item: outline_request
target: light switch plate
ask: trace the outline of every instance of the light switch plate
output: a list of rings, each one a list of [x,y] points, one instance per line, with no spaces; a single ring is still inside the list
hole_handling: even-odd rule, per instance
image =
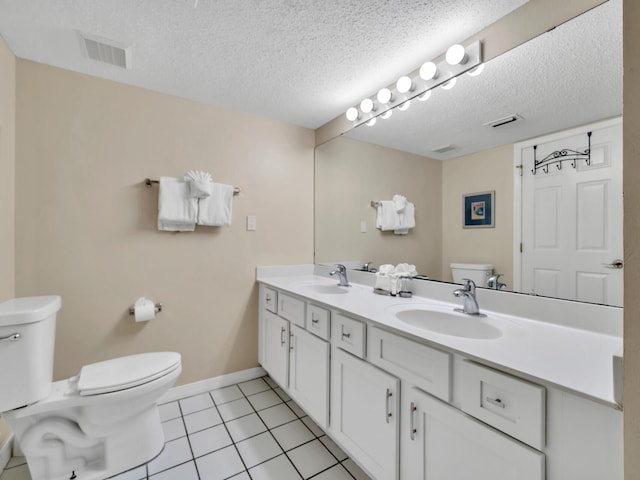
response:
[[[247,231],[256,231],[257,227],[257,221],[256,216],[250,215],[248,216],[247,217],[247,223],[246,227]]]

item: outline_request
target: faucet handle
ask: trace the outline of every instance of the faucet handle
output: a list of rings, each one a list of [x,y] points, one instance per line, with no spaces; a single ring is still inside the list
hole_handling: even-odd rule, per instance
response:
[[[476,285],[474,281],[470,279],[466,278],[463,278],[463,284],[464,290],[470,292],[471,294],[475,294]]]
[[[502,289],[506,287],[506,284],[499,281],[499,278],[504,275],[502,274],[497,274],[492,276],[488,279],[487,286],[490,288],[498,290]]]
[[[337,267],[340,272],[340,273],[344,274],[346,273],[346,269],[345,265],[341,264],[336,264],[335,266]]]

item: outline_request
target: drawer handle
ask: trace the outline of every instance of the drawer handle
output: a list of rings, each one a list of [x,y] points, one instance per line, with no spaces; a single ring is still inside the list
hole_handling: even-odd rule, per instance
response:
[[[266,296],[266,303],[271,303],[272,299],[272,298],[268,293]]]
[[[352,334],[348,333],[342,332],[342,337],[345,338],[349,339],[351,335]]]
[[[486,401],[494,405],[504,409],[505,407],[506,409],[506,404],[499,398],[495,398],[495,399],[490,397],[486,397]]]
[[[285,344],[285,335],[286,329],[285,327],[281,327],[281,346],[284,346]]]
[[[290,338],[290,351],[292,351],[294,347],[294,334],[292,333],[291,332],[289,336]]]
[[[392,392],[388,387],[386,390],[386,398],[385,400],[386,404],[385,409],[386,409],[385,413],[385,417],[386,423],[389,423],[392,416],[392,414],[390,410],[390,404],[389,400],[392,396]]]
[[[410,437],[412,441],[415,440],[415,434],[417,433],[417,429],[415,427],[415,414],[417,410],[417,408],[414,402],[411,402],[410,407],[411,412],[410,415]]]
[[[311,316],[312,318],[312,322],[313,324],[317,324],[319,322],[319,318],[318,320],[316,313],[313,312]]]

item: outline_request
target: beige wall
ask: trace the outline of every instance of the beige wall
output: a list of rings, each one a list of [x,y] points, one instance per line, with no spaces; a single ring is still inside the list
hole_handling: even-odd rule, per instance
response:
[[[255,282],[255,265],[313,263],[313,131],[250,115],[225,110],[23,60],[17,60],[16,287],[17,295],[61,294],[63,301],[56,328],[55,379],[76,375],[83,364],[137,352],[171,350],[183,354],[183,370],[179,385],[257,365],[257,288]],[[198,227],[195,233],[159,232],[156,227],[158,186],[147,189],[141,183],[145,177],[182,176],[189,168],[209,171],[215,180],[242,188],[242,194],[234,199],[233,224],[230,228]],[[135,324],[126,309],[141,295],[163,303],[163,311],[152,322]],[[256,215],[258,230],[252,233],[245,230],[246,215]]]
[[[420,273],[440,278],[440,236],[439,227],[441,215],[441,162],[428,158],[370,144],[343,137],[339,137],[316,148],[315,196],[316,200],[315,210],[316,224],[315,258],[317,263],[356,260],[364,262],[372,261],[376,267],[383,263],[397,264],[403,262],[414,263]],[[398,235],[376,229],[376,209],[371,206],[371,200],[390,200],[394,194],[401,194],[416,205],[416,227],[407,235]],[[360,221],[367,221],[367,233],[360,233]]]
[[[624,0],[624,123],[623,127],[624,143],[624,248],[625,262],[624,329],[624,386],[625,480],[637,480],[640,476],[640,387],[640,294],[640,222],[640,189],[637,184],[640,176],[640,34],[637,27],[640,20],[640,3],[636,0]]]
[[[500,280],[507,283],[509,290],[513,285],[513,145],[501,147],[443,162],[442,171],[443,183],[442,246],[442,268],[444,280],[451,281],[450,263],[489,263],[494,265],[494,272],[505,274]],[[462,224],[463,194],[481,192],[495,190],[495,207],[494,228],[478,228],[464,229]]]

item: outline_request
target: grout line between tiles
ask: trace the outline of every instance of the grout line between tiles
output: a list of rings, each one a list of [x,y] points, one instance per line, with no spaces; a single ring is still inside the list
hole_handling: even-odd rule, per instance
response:
[[[185,433],[187,438],[187,440],[191,454],[191,461],[193,461],[194,466],[198,480],[202,480],[201,479],[197,463],[195,460],[193,449],[191,445],[191,441],[188,434],[187,429],[186,423],[184,417],[183,410],[182,412],[182,407],[179,401],[177,401],[179,410],[180,410],[182,422],[185,429]]]

